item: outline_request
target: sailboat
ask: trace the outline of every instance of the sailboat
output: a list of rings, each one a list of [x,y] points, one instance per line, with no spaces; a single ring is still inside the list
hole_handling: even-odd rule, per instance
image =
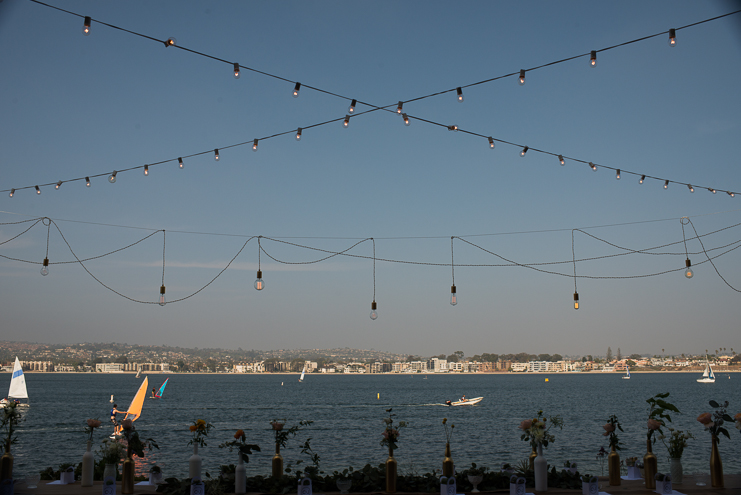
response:
[[[154,396],[150,398],[158,399],[161,399],[166,386],[169,380],[169,378],[167,378],[163,383],[159,389],[154,395]]]
[[[4,407],[11,400],[24,399],[28,399],[25,377],[19,360],[16,355],[16,357],[12,374],[10,384],[7,400],[3,399],[0,407]],[[28,403],[23,403],[22,406],[28,406]]]
[[[304,380],[306,369],[306,364],[305,364],[300,377],[299,380],[299,382],[303,382]]]
[[[709,362],[706,355],[706,366],[702,378],[698,379],[697,378],[697,382],[702,383],[715,383],[715,376],[713,372]]]
[[[141,374],[141,368],[139,368],[135,377],[136,378],[140,378]]]
[[[129,419],[134,422],[140,415],[148,387],[148,377],[145,377],[142,383],[132,401],[123,419]],[[122,427],[119,425],[115,427],[112,437],[113,439],[121,435]]]
[[[631,378],[629,369],[626,365],[626,375],[623,376],[622,379],[629,379]]]

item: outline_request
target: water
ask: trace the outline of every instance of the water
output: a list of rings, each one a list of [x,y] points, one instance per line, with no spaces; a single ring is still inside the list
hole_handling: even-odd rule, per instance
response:
[[[697,373],[633,373],[631,380],[622,380],[618,374],[586,374],[492,375],[308,375],[302,384],[296,375],[197,375],[191,374],[149,375],[149,389],[158,388],[167,376],[171,377],[162,400],[147,399],[135,426],[143,437],[153,437],[161,448],[148,455],[140,469],[155,461],[167,476],[187,474],[187,460],[191,454],[189,424],[200,417],[215,425],[207,440],[208,446],[200,450],[206,471],[216,472],[220,464],[235,463],[236,454],[217,448],[220,443],[232,440],[236,429],[245,429],[248,443],[260,444],[262,451],[251,457],[247,475],[269,474],[274,442],[269,421],[286,418],[289,427],[305,419],[315,423],[290,441],[283,453],[286,464],[302,457],[298,448],[308,436],[321,458],[321,470],[329,471],[384,462],[388,451],[379,445],[386,409],[392,407],[395,419],[409,422],[410,426],[402,430],[396,457],[402,472],[427,472],[441,467],[445,441],[442,418],[455,425],[451,448],[459,470],[473,462],[493,468],[504,462],[516,463],[529,455],[529,446],[520,440],[519,422],[543,409],[546,415],[562,414],[565,424],[545,453],[549,463],[560,466],[567,460],[578,463],[580,472],[602,473],[595,454],[607,443],[602,427],[609,415],[616,413],[623,427],[621,458],[645,454],[646,399],[660,392],[671,392],[669,399],[685,414],[673,416],[674,426],[695,434],[683,456],[684,472],[709,471],[710,436],[695,419],[701,412],[710,411],[707,400],[730,401],[729,414],[741,413],[741,375],[720,374],[715,384],[697,384]],[[19,443],[13,446],[16,473],[26,474],[63,463],[79,463],[86,447],[83,429],[88,418],[100,418],[106,425],[95,434],[95,445],[108,435],[109,397],[113,393],[120,410],[125,410],[142,380],[124,374],[27,374],[30,404],[18,433]],[[741,436],[731,423],[731,440],[721,437],[720,449],[725,473],[741,473]],[[485,396],[476,407],[446,407],[440,404],[465,394],[469,397]],[[654,446],[661,471],[669,471],[668,455],[661,442]],[[9,383],[10,374],[0,374],[0,383]]]

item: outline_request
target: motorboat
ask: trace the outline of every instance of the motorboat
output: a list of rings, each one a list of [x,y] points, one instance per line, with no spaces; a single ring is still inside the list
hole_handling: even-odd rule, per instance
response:
[[[477,397],[475,398],[467,399],[463,399],[456,401],[446,401],[446,405],[451,406],[472,406],[478,404],[484,397]]]

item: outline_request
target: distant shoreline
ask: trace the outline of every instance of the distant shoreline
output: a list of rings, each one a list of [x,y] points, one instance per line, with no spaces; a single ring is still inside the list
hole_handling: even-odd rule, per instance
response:
[[[437,373],[433,372],[409,373],[309,373],[306,376],[336,376],[340,375],[357,376],[376,376],[380,375],[397,376],[415,376],[419,375],[430,376],[465,376],[488,375],[535,375],[546,376],[603,374],[610,375],[624,375],[622,371],[603,372],[599,370],[591,371],[547,372],[487,372],[465,373]],[[226,375],[294,376],[299,376],[301,372],[276,372],[254,373],[225,373],[203,372],[158,372],[144,372],[141,376],[180,375]],[[85,374],[108,375],[136,375],[136,372],[74,372],[66,371],[62,372],[52,371],[24,371],[24,374]],[[668,370],[664,371],[654,370],[631,370],[631,374],[672,373],[702,373],[703,368],[688,370]],[[720,371],[716,369],[714,373],[741,373],[741,369],[725,370]]]

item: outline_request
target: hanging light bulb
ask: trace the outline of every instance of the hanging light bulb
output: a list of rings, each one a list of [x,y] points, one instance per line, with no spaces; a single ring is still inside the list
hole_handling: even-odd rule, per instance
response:
[[[178,165],[180,169],[183,169],[184,167],[184,165],[182,157],[179,157],[178,160]]]
[[[490,149],[494,149],[495,147],[495,143],[492,137],[488,137],[488,140]]]
[[[10,197],[12,198],[14,195],[15,191],[14,187],[13,190],[12,188],[9,194],[9,198]]]
[[[406,113],[402,113],[402,115],[405,125],[408,126],[410,125],[410,121]]]
[[[525,157],[526,154],[530,147],[526,146],[521,150],[520,155],[521,157]]]
[[[161,285],[160,290],[159,305],[161,306],[165,306],[166,302],[165,294],[166,290],[165,285]]]
[[[464,101],[464,97],[462,92],[462,88],[461,87],[457,87],[456,89],[458,101],[462,102]]]
[[[689,259],[686,259],[686,268],[684,274],[687,279],[691,279],[694,275],[694,273],[692,269],[691,268],[691,263]]]
[[[694,194],[694,189],[692,185],[690,184],[688,184],[688,188],[692,194],[693,192]]]
[[[735,197],[735,193],[733,192],[728,191],[727,194],[732,197]]]
[[[298,141],[302,140],[301,139],[302,133],[302,129],[300,126],[297,130],[296,139]]]
[[[166,47],[173,46],[177,45],[176,44],[176,39],[173,37],[169,37],[164,43]]]
[[[644,181],[646,176],[644,175],[642,175],[639,181],[639,184],[643,184]]]
[[[35,188],[37,195],[40,195],[41,193],[41,191],[38,185],[36,185]]]
[[[146,165],[144,166],[144,170],[143,172],[145,176],[148,176],[149,174],[149,170],[148,165]]]
[[[89,177],[85,177],[86,183],[86,187],[90,187],[91,185],[91,183]]]
[[[519,85],[521,85],[521,86],[525,84],[525,70],[520,70],[519,77]]]
[[[573,300],[574,298],[574,309],[577,310],[579,309],[579,297],[578,292],[575,292],[574,295]]]
[[[40,271],[41,275],[46,277],[49,273],[49,261],[47,256],[43,261],[42,267]]]
[[[55,189],[57,189],[58,190],[61,186],[63,182],[61,180],[55,185]]]
[[[402,114],[403,102],[401,101],[398,102],[397,110],[396,110],[398,114]]]
[[[597,52],[594,50],[592,50],[590,56],[590,65],[593,67],[597,65]]]
[[[234,71],[234,77],[235,79],[239,79],[240,77],[240,67],[238,63],[234,63],[233,65]]]
[[[668,42],[671,47],[676,46],[676,32],[675,28],[670,28],[669,33],[669,38]]]
[[[565,165],[565,161],[562,155],[558,155],[558,158],[560,165],[564,166]]]
[[[616,178],[618,181],[621,177],[620,169],[617,169],[616,174]]]
[[[453,284],[451,287],[451,295],[450,304],[454,306],[457,305],[457,299],[456,286]]]
[[[669,181],[667,180],[665,180],[664,186],[663,186],[665,190],[668,189]]]
[[[300,82],[296,82],[293,93],[293,97],[296,98],[299,96],[300,86],[301,88],[301,84]]]
[[[219,161],[220,158],[219,151],[218,149],[214,149],[214,157],[215,161]]]
[[[259,291],[263,290],[264,288],[264,282],[262,279],[262,271],[258,269],[257,273],[257,277],[254,283],[254,288]]]
[[[716,194],[717,191],[716,190],[712,188],[708,188],[708,190],[714,194]]]
[[[371,320],[376,320],[378,317],[377,304],[374,299],[371,305],[371,309],[370,316]]]
[[[82,31],[85,36],[87,36],[90,34],[91,22],[91,17],[85,15],[84,19],[84,23]]]
[[[117,170],[116,172],[115,169],[109,177],[108,180],[111,183],[115,183],[116,181]]]
[[[253,144],[252,150],[256,152],[258,149],[258,139],[254,139]]]
[[[355,99],[354,98],[351,102],[350,106],[348,108],[348,113],[352,114],[353,112],[354,114],[356,103],[357,105],[357,100]]]
[[[350,116],[348,115],[346,115],[344,120],[343,125],[346,129],[349,125]]]
[[[595,171],[597,170],[597,166],[591,162],[589,162],[589,165],[592,170]]]
[[[451,131],[456,131],[458,130],[458,126],[456,125],[450,125],[449,127],[448,125],[448,130]]]

